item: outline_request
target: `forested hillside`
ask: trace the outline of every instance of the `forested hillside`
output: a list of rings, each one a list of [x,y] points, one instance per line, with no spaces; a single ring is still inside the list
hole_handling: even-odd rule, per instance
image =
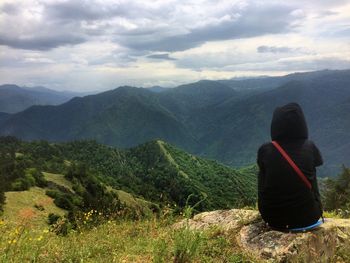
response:
[[[293,74],[282,77],[269,77],[240,80],[214,81],[202,81],[157,92],[145,89],[129,87],[122,87],[95,95],[77,98],[58,106],[35,106],[17,114],[8,115],[4,114],[0,115],[0,135],[15,135],[25,140],[34,140],[41,139],[53,142],[61,142],[79,139],[93,139],[104,144],[124,148],[133,147],[151,140],[162,139],[193,154],[214,159],[234,167],[249,165],[255,162],[257,149],[263,143],[270,140],[270,122],[274,108],[290,102],[298,102],[304,110],[309,127],[310,138],[318,145],[326,162],[321,170],[322,175],[333,176],[339,172],[342,164],[350,165],[349,161],[346,157],[349,153],[347,129],[350,125],[348,114],[350,106],[350,70],[334,71],[324,71]]]
[[[193,205],[200,202],[196,209],[203,211],[207,210],[254,205],[256,198],[256,178],[255,170],[238,171],[213,161],[202,159],[180,150],[162,141],[153,141],[128,150],[120,150],[99,144],[93,141],[78,141],[69,143],[51,144],[44,141],[36,142],[24,142],[11,137],[3,137],[0,142],[1,148],[1,204],[4,200],[3,192],[13,190],[21,191],[26,190],[33,186],[49,187],[47,194],[55,199],[56,204],[60,207],[70,211],[95,209],[106,213],[117,210],[120,205],[117,194],[108,190],[110,188],[121,190],[149,201],[159,206],[168,205],[184,207],[189,196],[189,204]],[[65,175],[66,180],[71,181],[73,192],[48,182],[43,176],[43,172],[59,173]]]
[[[349,127],[348,109],[350,94],[350,71],[327,71],[323,74],[319,73],[313,78],[300,81],[292,81],[280,87],[252,96],[240,101],[226,101],[208,112],[213,114],[212,130],[201,139],[208,144],[204,151],[204,155],[217,158],[225,163],[229,163],[233,165],[244,165],[247,161],[254,162],[256,157],[255,152],[261,141],[270,141],[270,124],[274,108],[290,102],[299,102],[303,109],[309,126],[309,136],[319,147],[324,157],[325,165],[329,172],[325,174],[332,176],[339,172],[342,163],[349,164],[349,159],[343,156],[348,156],[347,151],[343,146],[349,142],[346,127]]]

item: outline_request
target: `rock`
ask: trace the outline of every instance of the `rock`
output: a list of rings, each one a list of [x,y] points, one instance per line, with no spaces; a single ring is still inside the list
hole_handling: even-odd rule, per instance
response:
[[[263,222],[259,222],[242,227],[239,233],[239,240],[242,247],[246,250],[251,252],[261,259],[272,259],[278,262],[330,262],[335,258],[338,248],[350,244],[350,220],[334,219],[326,219],[326,222],[320,227],[312,231],[303,233],[286,233],[270,230],[272,229],[267,228]]]
[[[346,219],[326,219],[326,222],[320,227],[312,231],[303,233],[286,233],[272,230],[265,225],[257,211],[249,210],[231,209],[233,210],[221,210],[209,212],[205,212],[197,215],[192,219],[179,222],[174,226],[177,228],[188,226],[190,229],[203,230],[213,227],[219,227],[224,231],[237,233],[237,240],[239,245],[243,251],[254,256],[257,260],[271,262],[350,262],[350,224],[350,220]],[[336,255],[342,251],[347,251],[349,255],[344,257]]]
[[[192,229],[201,230],[206,229],[210,227],[218,226],[224,230],[228,231],[238,229],[247,224],[255,221],[261,219],[258,211],[253,210],[234,209],[230,210],[218,210],[209,212],[205,212],[195,215],[192,219],[188,220],[184,220],[174,225],[175,228],[179,228],[183,227],[187,225]]]

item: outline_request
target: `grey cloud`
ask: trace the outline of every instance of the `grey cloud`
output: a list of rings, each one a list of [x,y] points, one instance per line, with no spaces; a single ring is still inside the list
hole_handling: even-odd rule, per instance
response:
[[[93,38],[102,37],[107,40],[111,39],[115,42],[131,50],[138,51],[154,51],[163,52],[180,51],[199,46],[206,42],[253,37],[268,34],[275,34],[289,32],[295,29],[295,23],[300,17],[293,16],[292,12],[295,8],[285,5],[270,4],[263,5],[251,4],[242,9],[238,9],[234,5],[228,10],[221,14],[222,17],[217,17],[217,22],[191,28],[183,22],[177,22],[173,20],[174,16],[170,7],[159,6],[155,8],[131,2],[124,2],[112,4],[104,4],[94,1],[81,0],[79,1],[68,1],[49,3],[42,2],[44,19],[40,24],[27,27],[22,34],[16,35],[12,32],[8,34],[0,34],[0,44],[16,48],[36,50],[47,50],[64,45],[75,45]],[[130,18],[136,29],[125,28],[121,25],[116,25],[108,19],[116,16],[124,18]],[[172,59],[164,57],[158,59]],[[87,26],[82,25],[84,20]],[[165,13],[169,16],[164,18]],[[157,17],[157,13],[162,14]]]
[[[25,37],[20,37],[15,38],[2,35],[0,38],[0,45],[5,45],[13,48],[33,50],[49,50],[56,47],[66,45],[73,45],[81,43],[87,40],[81,36],[69,35],[64,35],[42,36],[37,36]]]
[[[127,66],[130,63],[137,61],[137,60],[135,57],[131,56],[127,53],[117,52],[113,52],[115,53],[112,53],[102,57],[93,59],[89,61],[89,65],[115,65],[119,67]]]
[[[66,21],[58,20],[46,13],[44,8],[42,13],[38,12],[41,16],[37,16],[36,19],[32,17],[27,18],[22,15],[22,11],[27,11],[32,12],[26,4],[15,6],[15,8],[19,8],[16,12],[12,11],[11,16],[4,16],[4,25],[0,25],[0,45],[5,45],[16,49],[35,50],[40,50],[44,51],[67,45],[76,45],[88,41],[88,35],[84,33],[84,31],[79,21]],[[13,7],[5,6],[7,10],[12,10]]]
[[[315,18],[323,18],[327,16],[331,16],[339,14],[339,12],[331,11],[332,10],[328,10],[320,12],[318,16]]]
[[[209,69],[218,70],[231,66],[237,66],[245,64],[256,64],[265,62],[267,58],[263,57],[254,55],[253,56],[246,53],[238,54],[234,52],[230,53],[224,52],[217,52],[219,53],[198,54],[194,54],[186,56],[180,58],[176,61],[176,65],[181,68],[186,68],[194,70]]]
[[[285,61],[280,61],[278,67],[279,65],[282,69],[284,68],[291,71],[306,70],[310,70],[331,69],[349,69],[350,67],[350,60],[345,59],[328,57],[329,58],[311,58],[306,60],[292,61],[287,60]],[[277,67],[275,67],[275,71]]]
[[[292,15],[293,8],[282,5],[263,6],[251,5],[240,13],[232,16],[228,19],[224,20],[217,24],[208,25],[204,27],[191,29],[186,33],[170,36],[159,36],[162,34],[142,35],[138,35],[126,37],[116,36],[115,41],[129,48],[136,49],[154,51],[181,51],[198,46],[208,41],[213,41],[253,37],[268,34],[272,34],[285,33],[294,30],[294,23],[298,18]],[[234,13],[233,9],[230,13]]]
[[[19,7],[15,4],[7,3],[5,3],[1,6],[0,11],[1,9],[1,13],[5,13],[9,15],[14,15],[18,13],[19,9]]]
[[[156,59],[165,60],[169,60],[173,61],[177,59],[170,57],[168,53],[162,53],[160,54],[155,54],[147,56],[147,58]]]
[[[0,62],[0,68],[11,68],[22,67],[23,65],[23,59],[16,57],[1,57]]]
[[[140,18],[145,18],[153,20],[156,18],[167,18],[167,13],[174,8],[170,5],[156,8],[141,4],[136,1],[115,1],[110,3],[93,0],[77,0],[71,1],[66,1],[49,3],[42,1],[45,8],[45,11],[48,17],[60,20],[82,20],[89,21],[105,19],[116,17],[133,18],[131,19]]]
[[[104,6],[93,1],[81,0],[83,1],[68,1],[45,4],[45,12],[48,18],[52,18],[62,20],[96,20],[108,17],[119,14],[118,5],[116,5],[112,8],[108,7],[109,6]]]
[[[119,14],[123,14],[127,9],[127,4],[119,6],[118,4],[108,5],[96,1],[79,0],[75,1],[51,2],[39,1],[42,8],[42,16],[41,20],[22,20],[25,18],[15,15],[21,11],[25,10],[29,6],[21,5],[5,4],[0,7],[1,12],[6,12],[10,14],[5,22],[9,25],[17,24],[17,26],[0,26],[0,45],[5,45],[14,48],[32,50],[49,50],[60,46],[69,45],[74,45],[82,43],[98,37],[103,37],[108,41],[110,34],[108,31],[115,27],[108,19]]]
[[[294,4],[298,4],[298,5],[306,8],[310,8],[313,10],[317,10],[327,8],[331,8],[340,6],[344,5],[348,3],[348,0],[307,0],[309,1],[301,0],[294,0],[293,3]]]
[[[260,53],[291,53],[297,51],[297,49],[293,48],[291,48],[284,46],[279,47],[275,46],[263,46],[265,45],[257,47],[257,52]]]
[[[349,26],[342,29],[331,29],[327,32],[324,33],[325,36],[328,37],[346,38],[349,38],[350,36],[350,26]]]

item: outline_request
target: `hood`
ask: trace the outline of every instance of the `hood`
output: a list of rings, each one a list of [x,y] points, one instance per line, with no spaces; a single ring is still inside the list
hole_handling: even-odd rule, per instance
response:
[[[277,107],[274,111],[272,120],[271,125],[271,136],[272,140],[277,140],[298,139],[308,139],[308,130],[305,118],[302,110],[299,104],[295,103],[290,103],[281,107]]]

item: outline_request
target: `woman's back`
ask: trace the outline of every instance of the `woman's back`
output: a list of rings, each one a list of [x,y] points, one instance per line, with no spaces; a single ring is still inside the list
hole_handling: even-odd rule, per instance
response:
[[[274,227],[279,228],[290,228],[307,226],[317,221],[322,214],[320,198],[317,183],[315,167],[322,164],[322,158],[317,148],[313,142],[307,139],[308,135],[305,119],[299,104],[291,103],[275,110],[271,126],[271,134],[272,140],[276,140],[287,153],[304,174],[312,186],[311,191],[304,183],[294,170],[272,143],[266,143],[259,148],[257,161],[259,166],[258,191],[259,210],[264,220]]]

